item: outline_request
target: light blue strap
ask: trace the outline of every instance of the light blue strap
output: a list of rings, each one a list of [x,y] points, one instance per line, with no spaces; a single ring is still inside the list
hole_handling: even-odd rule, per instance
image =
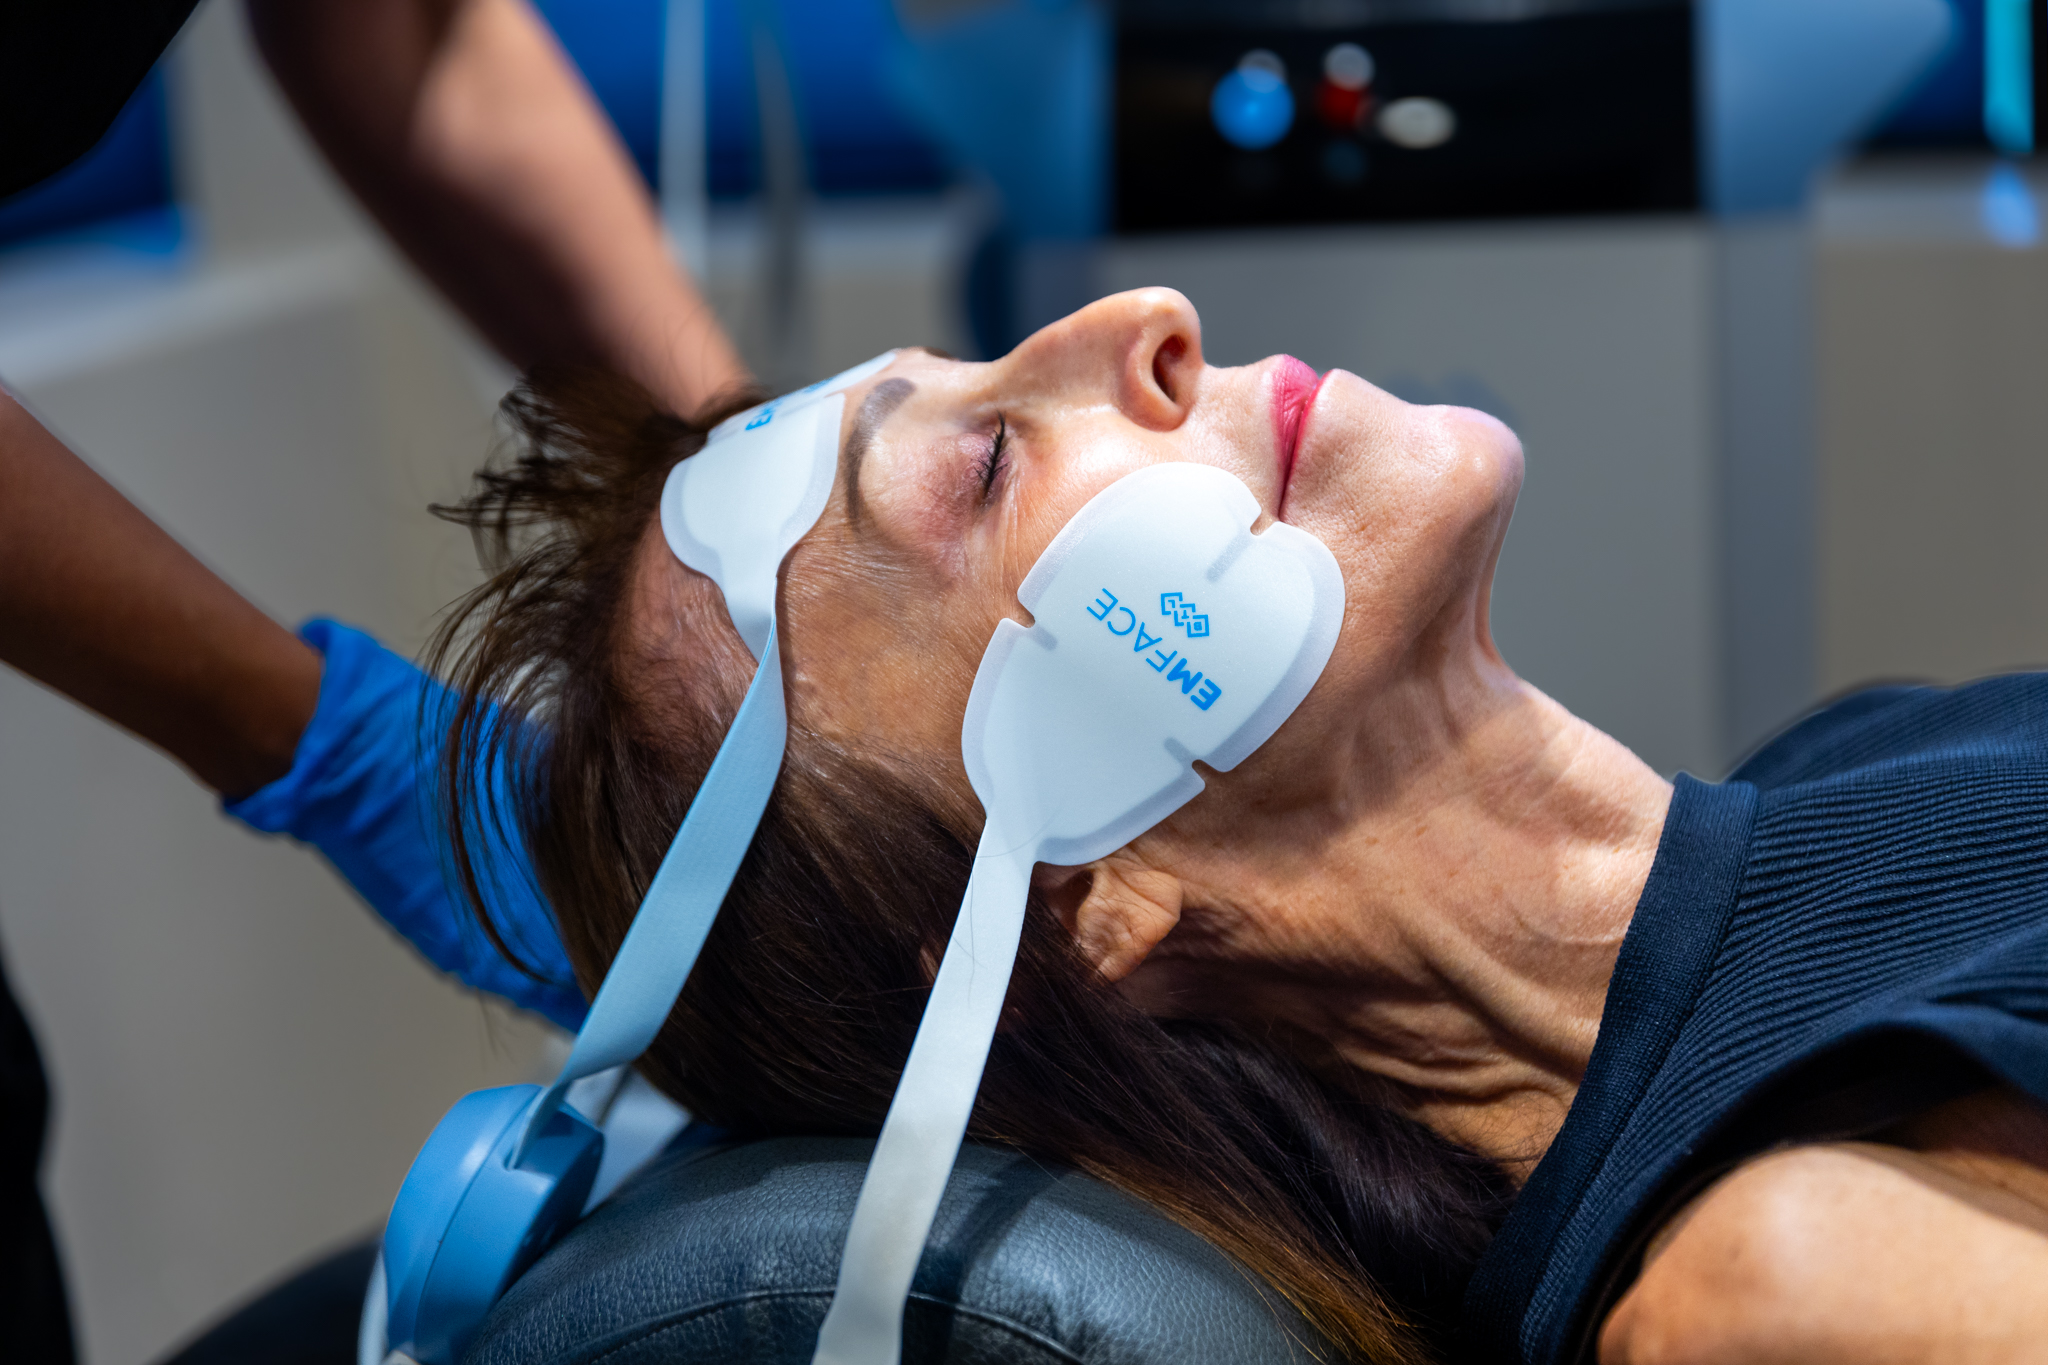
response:
[[[962,906],[856,1204],[834,1297],[821,1330],[812,1365],[896,1365],[900,1359],[903,1312],[916,1269],[967,1128],[1009,984],[1023,926],[1036,848],[998,837],[993,818],[985,827]]]
[[[525,1158],[526,1145],[558,1107],[569,1085],[579,1078],[634,1061],[653,1041],[687,979],[765,811],[784,757],[787,719],[776,626],[771,622],[761,661],[735,719],[610,968],[562,1072],[536,1103],[513,1164]]]

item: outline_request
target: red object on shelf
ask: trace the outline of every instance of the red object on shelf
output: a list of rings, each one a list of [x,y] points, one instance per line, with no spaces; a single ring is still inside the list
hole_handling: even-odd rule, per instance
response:
[[[1374,102],[1370,87],[1359,89],[1348,89],[1325,78],[1318,85],[1315,96],[1315,107],[1320,118],[1331,128],[1348,131],[1362,127],[1372,108]]]

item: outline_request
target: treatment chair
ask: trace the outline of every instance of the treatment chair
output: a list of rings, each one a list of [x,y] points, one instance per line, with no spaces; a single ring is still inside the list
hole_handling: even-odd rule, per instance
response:
[[[838,1274],[841,1248],[874,1143],[862,1139],[806,1137],[679,1147],[651,1164],[524,1274],[488,1318],[464,1360],[474,1365],[808,1365]],[[1202,1238],[1099,1181],[1001,1149],[969,1145],[962,1152],[927,1244],[906,1310],[903,1365],[1245,1365],[1311,1361],[1312,1331],[1282,1300]]]
[[[529,1269],[493,1311],[465,1359],[474,1365],[807,1365],[838,1274],[840,1251],[874,1143],[865,1139],[805,1137],[709,1144],[688,1131]],[[952,1174],[906,1310],[905,1365],[1306,1365],[1318,1338],[1288,1305],[1203,1239],[1100,1181],[1002,1149],[968,1145]],[[376,1244],[367,1242],[323,1259],[245,1305],[159,1365],[357,1365],[357,1324]]]

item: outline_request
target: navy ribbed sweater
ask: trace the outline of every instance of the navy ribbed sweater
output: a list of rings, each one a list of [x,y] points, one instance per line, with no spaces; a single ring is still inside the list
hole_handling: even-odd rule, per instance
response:
[[[1620,953],[1587,1074],[1565,1122],[1476,1272],[1467,1295],[1463,1345],[1470,1361],[1547,1363],[1590,1359],[1600,1319],[1633,1274],[1643,1242],[1688,1193],[1739,1160],[1787,1139],[1853,1137],[1956,1094],[2002,1080],[2048,1102],[2048,675],[2017,675],[1953,690],[1889,688],[1862,693],[1818,713],[1772,742],[1718,786],[1680,777],[1657,856]]]

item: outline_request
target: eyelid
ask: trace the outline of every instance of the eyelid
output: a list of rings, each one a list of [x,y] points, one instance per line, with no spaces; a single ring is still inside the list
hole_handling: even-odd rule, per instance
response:
[[[991,438],[989,450],[985,460],[982,493],[984,505],[989,500],[1005,466],[1005,456],[1008,440],[1007,416],[998,411],[998,426]]]

